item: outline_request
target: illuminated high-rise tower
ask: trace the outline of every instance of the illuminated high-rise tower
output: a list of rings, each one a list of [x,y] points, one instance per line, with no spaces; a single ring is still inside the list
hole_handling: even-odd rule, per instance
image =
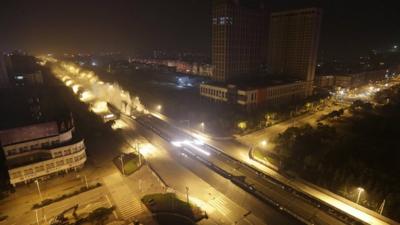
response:
[[[214,0],[212,14],[212,63],[214,67],[213,76],[213,80],[223,81],[227,81],[244,76],[249,76],[259,70],[265,62],[266,58],[267,30],[267,24],[268,14],[262,1],[260,0]]]

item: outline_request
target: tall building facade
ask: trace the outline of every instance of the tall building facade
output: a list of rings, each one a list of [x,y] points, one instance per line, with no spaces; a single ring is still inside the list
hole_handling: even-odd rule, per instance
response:
[[[319,43],[320,30],[322,11],[318,8],[306,8],[308,9],[295,10],[272,13],[270,19],[269,30],[267,63],[271,71],[276,74],[280,74],[293,77],[310,83],[310,89],[308,94],[311,94],[312,83],[314,79],[317,60],[317,55]]]
[[[228,81],[239,77],[248,75],[259,70],[265,61],[266,53],[267,22],[268,14],[260,0],[249,0],[245,1],[235,0],[214,0],[212,14],[212,63],[214,67],[213,76],[214,80],[221,81]]]

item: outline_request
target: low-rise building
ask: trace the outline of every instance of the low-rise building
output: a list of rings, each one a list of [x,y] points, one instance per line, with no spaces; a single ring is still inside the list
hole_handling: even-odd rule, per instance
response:
[[[0,139],[5,157],[11,184],[14,185],[24,182],[26,183],[44,176],[48,176],[60,172],[66,172],[83,167],[86,160],[84,139],[74,136],[74,127],[72,121],[61,121],[62,127],[59,122],[54,121],[9,129],[0,131]],[[66,123],[70,125],[65,126]]]
[[[232,84],[226,85],[221,83],[203,84],[200,85],[200,95],[218,102],[224,102],[241,105],[247,108],[256,107],[262,105],[278,105],[305,98],[307,93],[308,83],[304,81],[293,81],[289,82],[281,81],[273,81],[257,84],[250,84],[238,85]]]
[[[335,83],[335,76],[330,75],[327,75],[323,76],[316,76],[315,78],[314,85],[321,88],[326,88],[333,87]]]
[[[175,72],[177,72],[185,74],[195,75],[199,76],[210,77],[213,75],[213,66],[209,64],[204,63],[190,62],[179,60],[156,59],[145,59],[137,58],[132,60],[132,62],[137,63],[143,64],[150,65],[154,67],[164,66],[169,68],[173,68]]]
[[[385,79],[386,75],[390,74],[390,70],[382,69],[380,70],[365,71],[354,73],[340,73],[325,75],[320,75],[316,77],[314,83],[317,87],[322,88],[333,88],[337,87],[346,88],[355,88],[369,83],[370,82],[377,81]]]

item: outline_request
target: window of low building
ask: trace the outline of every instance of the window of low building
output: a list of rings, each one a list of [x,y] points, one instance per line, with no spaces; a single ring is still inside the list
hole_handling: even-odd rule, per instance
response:
[[[12,178],[18,178],[22,176],[21,172],[19,171],[17,171],[10,174],[11,179]]]
[[[64,151],[64,155],[68,155],[71,154],[71,150],[69,149],[65,150]]]
[[[35,167],[35,171],[38,172],[40,172],[44,170],[44,166],[42,165],[40,166]]]
[[[25,175],[32,175],[33,173],[33,169],[31,168],[29,169],[25,169],[24,172]]]
[[[49,169],[53,169],[55,167],[54,164],[55,163],[50,163],[46,165],[46,168]]]
[[[55,152],[54,155],[54,157],[61,157],[62,156],[62,152],[60,150],[59,152]]]

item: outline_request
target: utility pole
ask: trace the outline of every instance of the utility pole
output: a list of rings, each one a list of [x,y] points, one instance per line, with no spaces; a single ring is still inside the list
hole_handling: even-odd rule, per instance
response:
[[[385,198],[380,206],[378,211],[380,215],[381,214],[382,215],[384,209],[385,203]]]
[[[90,189],[89,188],[86,175],[84,175],[85,185],[86,183],[86,189]]]
[[[356,189],[358,190],[357,200],[356,203],[359,204],[360,199],[362,191],[363,193],[364,191],[364,189],[360,187]]]
[[[40,201],[43,202],[43,199],[39,184],[39,182],[36,178],[35,182],[37,186],[38,192],[40,197]]]
[[[122,174],[125,175],[124,165],[123,158],[124,155],[123,154],[120,156],[121,166]]]
[[[40,225],[38,215],[38,211],[39,210],[35,209],[35,212],[37,225]]]
[[[186,193],[187,203],[189,206],[189,187],[186,186]]]
[[[142,164],[142,162],[140,150],[140,144],[136,142],[135,143],[135,147],[138,155],[139,161],[139,166],[143,165]]]

